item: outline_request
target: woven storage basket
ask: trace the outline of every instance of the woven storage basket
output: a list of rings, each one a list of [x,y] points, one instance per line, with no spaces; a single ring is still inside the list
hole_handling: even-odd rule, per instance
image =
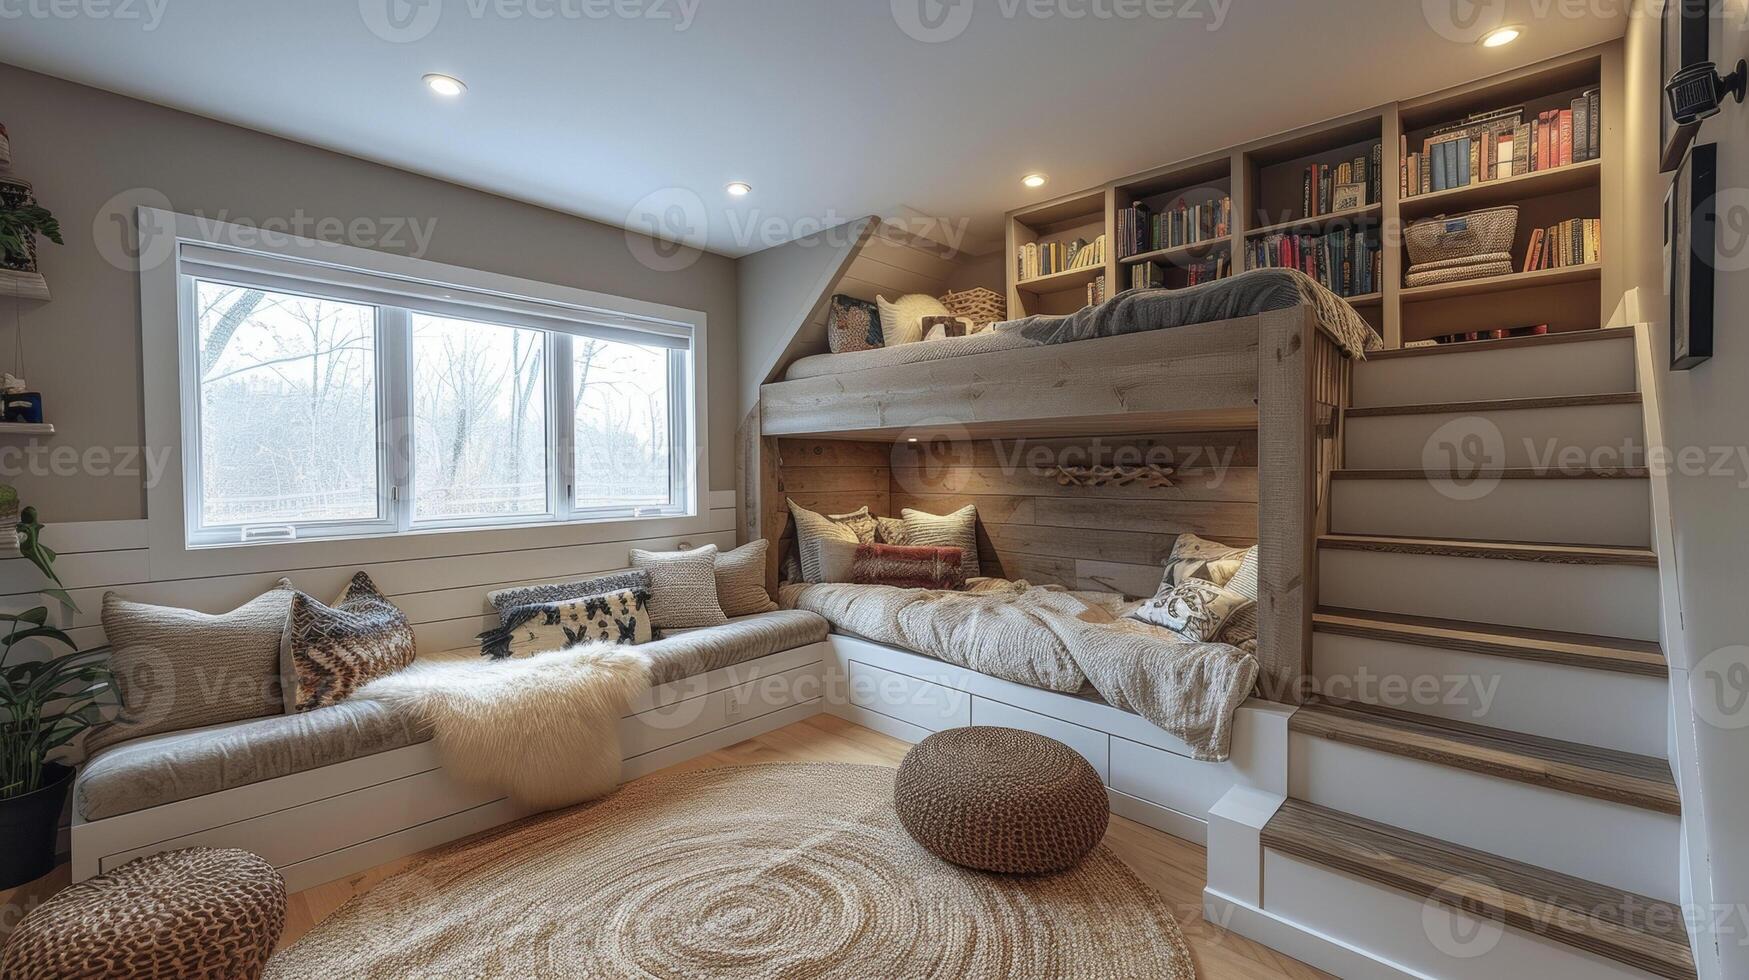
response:
[[[1405,288],[1456,282],[1508,274],[1514,270],[1508,253],[1494,253],[1468,260],[1431,263],[1426,266],[1412,266],[1405,272]]]
[[[975,326],[1006,320],[1006,301],[996,292],[984,287],[977,288],[958,292],[950,291],[940,298],[951,315],[969,317]]]
[[[1516,228],[1519,209],[1515,204],[1457,215],[1441,216],[1410,224],[1405,233],[1405,242],[1412,266],[1510,251]]]

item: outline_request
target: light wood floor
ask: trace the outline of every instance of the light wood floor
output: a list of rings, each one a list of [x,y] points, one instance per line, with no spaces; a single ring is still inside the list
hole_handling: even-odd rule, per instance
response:
[[[1114,817],[1104,842],[1166,899],[1185,934],[1202,980],[1263,980],[1267,978],[1318,978],[1328,976],[1281,954],[1224,931],[1203,919],[1201,893],[1205,883],[1206,865],[1203,848],[1122,818]],[[896,766],[910,746],[906,743],[827,715],[819,715],[676,766],[663,772],[763,762],[834,762]],[[366,891],[414,859],[409,857],[291,895],[283,943],[291,943],[352,896]]]

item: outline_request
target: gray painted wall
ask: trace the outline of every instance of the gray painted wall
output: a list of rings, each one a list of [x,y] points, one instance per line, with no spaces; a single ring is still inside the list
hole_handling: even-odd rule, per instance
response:
[[[10,483],[51,522],[135,519],[145,516],[144,475],[118,473],[87,450],[137,447],[142,440],[138,276],[104,259],[95,228],[112,196],[141,188],[161,193],[175,211],[246,223],[310,221],[314,236],[468,267],[700,310],[708,314],[709,488],[732,490],[739,358],[736,262],[707,252],[682,271],[658,272],[638,263],[624,230],[0,64],[1,119],[11,134],[14,174],[33,182],[39,201],[57,215],[67,244],[44,244],[40,264],[55,297],[47,304],[0,298],[0,368],[17,372],[15,329],[23,340],[25,378],[44,395],[47,413],[59,432],[39,445],[45,449],[24,460],[4,447],[31,445],[17,440],[0,445],[0,480]],[[413,223],[431,233],[422,251],[410,228]]]
[[[772,373],[824,292],[837,280],[852,259],[870,218],[866,218],[739,258],[739,321],[743,326],[740,345],[738,422],[750,412],[759,395],[759,386],[772,379]]]

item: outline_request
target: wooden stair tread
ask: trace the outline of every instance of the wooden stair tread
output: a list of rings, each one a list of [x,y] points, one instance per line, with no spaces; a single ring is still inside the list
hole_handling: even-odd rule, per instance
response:
[[[1355,702],[1310,701],[1293,714],[1289,724],[1291,731],[1663,813],[1680,814],[1680,800],[1667,760]]]
[[[1558,345],[1599,341],[1624,341],[1633,339],[1634,331],[1630,329],[1608,328],[1570,331],[1541,335],[1476,341],[1420,347],[1367,352],[1366,362],[1460,353]]]
[[[1573,407],[1608,406],[1640,403],[1641,397],[1638,392],[1526,397],[1470,401],[1350,408],[1344,413],[1348,419],[1387,416],[1434,414],[1472,414],[1488,412]]]
[[[1314,613],[1314,628],[1316,632],[1521,659],[1663,678],[1668,676],[1667,663],[1658,643],[1631,639],[1504,626],[1335,607],[1321,607]]]
[[[1629,565],[1657,568],[1657,555],[1647,548],[1618,546],[1591,546],[1514,542],[1419,538],[1391,536],[1341,534],[1325,534],[1318,537],[1318,547],[1339,550],[1356,550],[1404,554],[1415,554],[1588,565]]]
[[[1673,980],[1688,980],[1697,974],[1679,906],[1453,844],[1294,799],[1287,800],[1261,832],[1261,844],[1279,852],[1496,921]]]
[[[1573,469],[1507,468],[1483,471],[1482,476],[1505,480],[1558,479],[1647,479],[1650,473],[1646,467],[1631,466],[1606,469],[1593,468]],[[1349,480],[1404,480],[1435,479],[1424,470],[1412,469],[1338,469],[1331,472],[1332,479]]]

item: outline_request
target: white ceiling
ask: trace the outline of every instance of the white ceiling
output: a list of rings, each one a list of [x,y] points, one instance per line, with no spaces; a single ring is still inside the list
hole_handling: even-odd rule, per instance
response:
[[[942,216],[974,240],[999,240],[1003,210],[1131,172],[1390,100],[1416,95],[1621,35],[1628,0],[1572,4],[1533,0],[284,0],[41,0],[10,6],[26,15],[0,20],[1,61],[603,221],[647,229],[653,214],[666,234],[730,255],[746,254],[865,214]],[[1469,43],[1475,22],[1527,24],[1522,40],[1494,51]],[[440,101],[419,83],[434,70],[463,78],[470,90],[458,101]],[[1043,191],[1025,191],[1017,179],[1032,169],[1051,175]],[[735,178],[752,182],[754,194],[731,202],[722,187]]]

